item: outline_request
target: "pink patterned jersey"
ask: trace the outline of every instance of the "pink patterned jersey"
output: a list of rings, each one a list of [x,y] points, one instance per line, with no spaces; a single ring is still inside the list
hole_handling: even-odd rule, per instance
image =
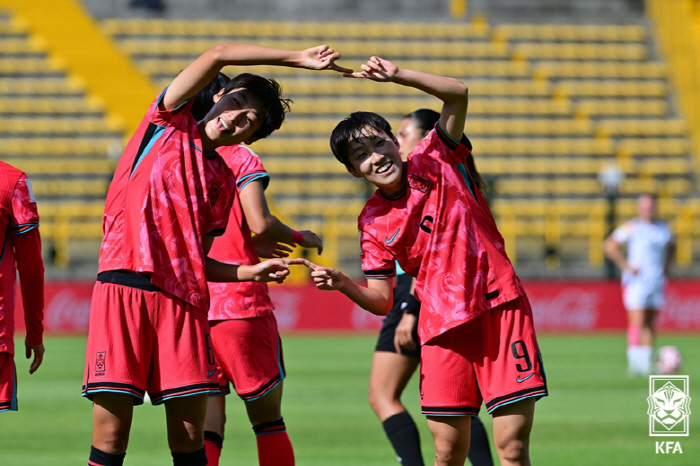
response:
[[[36,203],[30,182],[25,173],[0,160],[0,352],[14,353],[14,343],[13,339],[15,324],[14,320],[17,272],[20,271],[20,277],[28,342],[33,345],[41,344],[43,335],[43,293],[44,287],[43,276],[44,270],[41,258],[41,246],[38,231],[39,219]]]
[[[367,279],[381,279],[395,276],[394,259],[408,273],[416,278],[416,294],[422,303],[419,321],[419,335],[423,343],[477,316],[484,311],[523,295],[524,290],[505,252],[503,240],[484,199],[476,188],[466,167],[466,157],[471,151],[471,144],[465,136],[460,144],[448,137],[437,124],[435,129],[413,150],[404,166],[404,174],[407,178],[406,188],[390,200],[379,190],[369,199],[358,220],[363,270]]]
[[[162,94],[150,106],[142,123],[128,144],[120,160],[108,192],[103,223],[104,238],[99,256],[99,271],[130,270],[150,275],[152,284],[205,312],[209,309],[209,296],[205,271],[205,257],[202,238],[206,235],[220,236],[226,228],[234,193],[235,177],[217,152],[210,153],[203,150],[197,123],[190,113],[190,101],[171,111],[164,111],[158,107]]]
[[[271,312],[274,308],[268,293],[267,283],[247,282],[217,283],[209,282],[211,301],[209,312],[209,321],[238,319],[262,316]],[[238,196],[234,201],[226,232],[215,240],[209,256],[222,262],[249,265],[260,263],[251,241],[251,231],[247,223]],[[220,150],[222,157],[235,174],[237,187],[239,194],[250,182],[261,180],[266,188],[269,181],[269,177],[259,157],[247,147],[236,145]]]

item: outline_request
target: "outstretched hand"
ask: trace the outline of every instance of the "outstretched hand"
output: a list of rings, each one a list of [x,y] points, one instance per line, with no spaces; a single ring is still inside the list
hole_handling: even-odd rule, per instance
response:
[[[299,264],[305,264],[305,259],[297,258],[299,259],[271,259],[252,266],[253,270],[253,281],[260,282],[273,282],[282,283],[290,273],[289,268],[290,265]]]
[[[302,234],[303,238],[302,242],[296,243],[292,242],[288,243],[294,246],[298,244],[300,246],[308,249],[312,248],[316,248],[319,255],[322,254],[323,248],[323,243],[320,237],[313,232],[309,230],[303,230],[299,232]]]
[[[361,65],[361,71],[355,72],[344,72],[342,76],[353,78],[364,78],[379,82],[391,82],[398,73],[399,68],[390,61],[373,55],[365,64]]]
[[[340,58],[340,53],[335,51],[327,45],[321,45],[301,51],[301,67],[312,70],[331,70],[343,73],[351,73],[354,71],[348,68],[342,67],[334,62]]]
[[[338,290],[342,285],[343,275],[341,271],[333,268],[319,266],[307,260],[303,260],[305,265],[312,270],[311,275],[317,288],[323,290]]]

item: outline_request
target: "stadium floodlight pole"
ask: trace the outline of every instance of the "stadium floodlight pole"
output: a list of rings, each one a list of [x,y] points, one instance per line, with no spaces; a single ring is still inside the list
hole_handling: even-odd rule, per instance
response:
[[[624,179],[624,173],[618,164],[614,162],[609,162],[602,167],[599,173],[598,178],[602,186],[604,195],[607,201],[607,212],[605,218],[606,226],[605,224],[606,237],[612,232],[615,227],[616,213],[616,205],[619,195],[619,189],[621,184]],[[614,263],[607,257],[605,257],[605,272],[606,278],[611,279],[616,277],[616,268]]]

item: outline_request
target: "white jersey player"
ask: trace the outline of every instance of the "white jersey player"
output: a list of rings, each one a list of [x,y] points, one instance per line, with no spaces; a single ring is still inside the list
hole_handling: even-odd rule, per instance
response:
[[[663,306],[667,271],[675,251],[675,238],[666,222],[656,218],[656,198],[648,193],[639,196],[637,203],[638,216],[622,224],[607,238],[605,245],[606,254],[622,271],[623,302],[628,314],[628,369],[631,374],[643,375],[651,373],[654,332],[654,321],[658,312]],[[626,248],[626,256],[622,252]]]

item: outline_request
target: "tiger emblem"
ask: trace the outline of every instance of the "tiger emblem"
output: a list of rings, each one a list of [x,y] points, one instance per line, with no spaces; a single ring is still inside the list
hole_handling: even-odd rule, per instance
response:
[[[669,430],[685,419],[691,413],[689,405],[691,398],[670,382],[668,382],[648,397],[648,414],[657,422]]]

